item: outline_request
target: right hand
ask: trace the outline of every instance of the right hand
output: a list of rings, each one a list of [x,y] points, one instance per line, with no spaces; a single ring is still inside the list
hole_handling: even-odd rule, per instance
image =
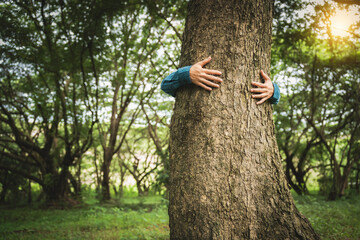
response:
[[[190,78],[192,82],[192,83],[205,89],[211,92],[212,88],[212,87],[219,88],[219,85],[215,83],[210,81],[211,80],[220,83],[224,80],[221,79],[212,75],[219,75],[223,74],[220,71],[207,69],[206,69],[202,67],[211,61],[211,57],[209,57],[193,65],[190,69]]]
[[[258,87],[259,88],[254,88],[250,90],[253,93],[257,93],[252,95],[252,98],[261,99],[255,104],[261,104],[273,96],[274,92],[274,87],[272,82],[270,78],[261,70],[261,72],[260,72],[262,77],[265,81],[264,83],[254,82],[250,83],[254,86]]]

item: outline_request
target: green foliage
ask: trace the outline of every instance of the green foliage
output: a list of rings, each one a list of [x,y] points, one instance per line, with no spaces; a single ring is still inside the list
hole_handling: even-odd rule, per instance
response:
[[[0,161],[0,168],[11,171],[23,177],[33,180],[42,186],[49,199],[57,200],[66,196],[67,181],[65,177],[78,159],[88,150],[92,142],[92,133],[95,122],[94,107],[94,101],[96,97],[91,88],[95,81],[87,76],[99,70],[90,61],[103,49],[104,22],[105,17],[109,17],[110,13],[102,11],[102,5],[95,1],[72,2],[68,4],[61,2],[50,2],[6,1],[0,5],[2,20],[2,28],[0,33],[1,41],[0,47],[1,51],[0,82],[1,87],[0,108],[2,143],[1,155],[12,159],[13,165]],[[114,8],[110,11],[115,11],[120,8]],[[35,171],[27,171],[30,167]],[[10,141],[14,144],[5,144]]]
[[[358,66],[359,52],[359,36],[353,27],[348,37],[333,36],[330,18],[340,6],[327,2],[321,5],[307,1],[276,1],[276,11],[275,11],[272,54],[272,70],[282,89],[282,100],[275,108],[275,114],[278,144],[285,163],[285,171],[291,185],[299,194],[306,193],[306,183],[310,170],[315,171],[320,174],[319,178],[322,190],[329,194],[329,198],[336,198],[343,195],[347,179],[350,175],[355,176],[360,170],[352,167],[360,160],[351,153],[358,152],[360,117],[359,108],[360,98],[356,92],[360,89],[360,74]],[[305,12],[300,10],[306,7],[313,11]],[[298,16],[305,13],[303,17]]]
[[[183,26],[180,22],[185,17],[186,1],[161,1],[151,2],[134,0],[124,1],[102,1],[90,0],[70,2],[42,1],[44,2],[14,1],[9,0],[1,3],[0,62],[0,119],[1,149],[0,168],[13,173],[23,180],[27,178],[40,184],[48,198],[65,198],[69,196],[68,188],[75,195],[79,194],[82,176],[88,176],[91,171],[96,173],[95,185],[100,186],[104,152],[107,147],[116,153],[121,146],[128,130],[135,121],[146,129],[147,125],[139,115],[140,103],[145,108],[156,101],[161,94],[158,85],[170,68],[175,68],[180,49],[180,38]],[[168,99],[161,103],[160,111],[169,113],[172,105]],[[158,136],[166,138],[166,130],[161,129]],[[110,122],[111,114],[118,122]],[[111,139],[110,132],[117,137]],[[96,155],[94,160],[91,154]]]

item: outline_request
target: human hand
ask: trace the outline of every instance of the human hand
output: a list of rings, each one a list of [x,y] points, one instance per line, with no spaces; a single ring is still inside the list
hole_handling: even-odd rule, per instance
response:
[[[256,98],[261,100],[256,103],[257,105],[261,104],[273,96],[274,90],[274,88],[271,80],[261,69],[261,75],[264,79],[265,81],[264,83],[254,82],[250,83],[254,86],[258,87],[259,88],[254,88],[250,90],[253,93],[258,93],[252,95],[252,98]]]
[[[192,82],[192,83],[205,89],[209,91],[213,90],[212,89],[211,87],[219,88],[219,85],[212,82],[210,80],[220,83],[224,80],[214,76],[212,75],[219,75],[223,74],[220,71],[207,69],[206,69],[202,67],[211,61],[211,57],[209,57],[199,62],[193,65],[190,69],[190,78]]]

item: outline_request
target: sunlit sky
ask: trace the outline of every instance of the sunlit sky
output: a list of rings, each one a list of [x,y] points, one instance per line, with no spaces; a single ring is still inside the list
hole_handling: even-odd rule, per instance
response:
[[[352,37],[357,41],[359,41],[359,38],[355,38],[349,31],[355,31],[355,34],[360,35],[360,28],[349,29],[350,25],[360,22],[360,6],[355,5],[351,6],[348,6],[347,10],[344,9],[344,5],[338,4],[330,0],[331,5],[336,8],[336,12],[329,18],[329,22],[325,23],[324,22],[320,23],[322,29],[318,33],[318,38],[323,39],[329,38],[326,32],[326,24],[330,22],[330,26],[331,32],[334,37]],[[294,75],[298,74],[297,69],[293,69],[289,67],[287,69],[278,73],[274,77],[274,81],[279,85],[280,89],[284,89],[284,91],[287,91],[286,83],[291,86],[296,84],[300,79]],[[323,5],[325,4],[324,0],[303,0],[314,4],[310,4],[305,8],[299,11],[299,17],[303,17],[305,14],[309,13],[313,15],[316,14],[315,8],[314,8],[315,4]],[[289,92],[286,94],[290,94]]]
[[[360,16],[356,13],[354,9],[346,10],[337,9],[335,14],[330,18],[331,27],[331,31],[334,36],[344,37],[349,36],[350,36],[349,30],[350,26],[360,20]]]
[[[353,4],[355,5],[338,4],[332,1],[326,1],[329,3],[336,9],[336,12],[332,14],[332,16],[328,19],[331,23],[330,29],[333,36],[342,37],[346,37],[351,36],[349,29],[350,25],[360,21],[360,6]],[[323,0],[303,0],[306,2],[311,3],[307,7],[299,11],[298,13],[301,18],[304,14],[308,13],[312,14],[316,14],[315,9],[315,5],[323,6],[326,2]],[[325,24],[330,22],[324,23],[323,21],[319,26],[323,27],[323,31],[320,31],[319,36],[321,38],[326,38],[326,29]],[[355,33],[359,35],[360,33],[360,29],[355,29]],[[348,9],[343,9],[346,7]]]

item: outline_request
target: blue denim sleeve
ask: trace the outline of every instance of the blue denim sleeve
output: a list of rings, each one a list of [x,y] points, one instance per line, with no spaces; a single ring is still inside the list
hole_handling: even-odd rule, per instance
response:
[[[166,93],[174,97],[177,89],[184,85],[192,83],[190,77],[190,70],[191,66],[185,66],[187,67],[180,68],[175,72],[171,73],[170,75],[163,79],[162,83],[161,84],[161,89]]]
[[[280,90],[277,84],[275,83],[273,83],[274,88],[274,92],[272,97],[269,100],[269,102],[272,104],[276,104],[274,105],[278,104],[279,100],[280,102]]]

